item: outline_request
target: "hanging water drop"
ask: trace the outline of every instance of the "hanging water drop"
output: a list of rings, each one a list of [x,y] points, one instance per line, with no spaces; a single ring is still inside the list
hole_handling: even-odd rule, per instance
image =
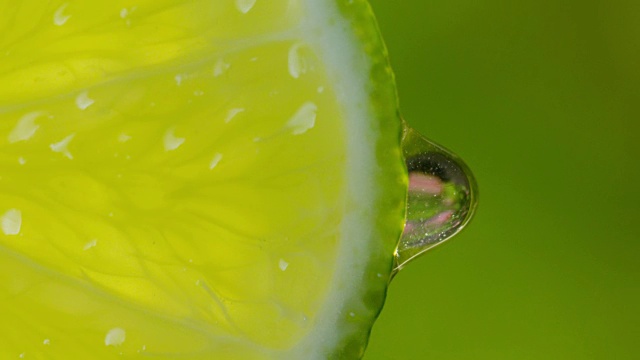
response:
[[[405,124],[402,146],[408,173],[408,190],[406,224],[396,252],[396,272],[413,259],[457,234],[471,220],[477,204],[477,185],[470,170],[462,160],[451,152],[425,138],[416,131]]]

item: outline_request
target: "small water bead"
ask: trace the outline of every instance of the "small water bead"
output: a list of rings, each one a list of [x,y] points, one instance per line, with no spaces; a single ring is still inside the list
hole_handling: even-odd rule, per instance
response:
[[[178,149],[186,140],[185,138],[177,137],[174,132],[176,131],[173,127],[165,132],[165,134],[163,138],[163,142],[165,151],[172,151]]]
[[[124,20],[127,27],[129,27],[131,26],[131,22],[130,15],[138,8],[135,6],[133,7],[129,8],[131,9],[123,8],[121,9],[119,14],[121,19],[123,19]]]
[[[298,79],[301,75],[306,73],[308,70],[308,65],[306,60],[302,52],[303,44],[297,43],[292,45],[288,53],[288,69],[289,73],[294,79]]]
[[[92,105],[95,101],[89,97],[88,92],[89,91],[84,91],[77,96],[75,100],[76,106],[81,110],[85,110]]]
[[[138,8],[137,6],[134,6],[128,9],[126,8],[122,8],[120,11],[120,16],[122,19],[126,19],[127,18],[135,12]]]
[[[209,169],[212,170],[217,166],[222,159],[223,158],[222,154],[218,153],[216,153],[212,159],[209,165]]]
[[[290,119],[287,123],[287,127],[291,129],[294,135],[299,135],[304,133],[315,126],[315,123],[318,109],[315,103],[311,102],[304,103]]]
[[[278,265],[281,271],[284,271],[288,269],[289,263],[283,259],[280,259]]]
[[[183,75],[179,74],[178,74],[176,75],[175,75],[174,79],[177,85],[177,86],[181,86],[183,79]]]
[[[36,131],[41,127],[34,121],[45,113],[40,111],[34,111],[36,112],[31,112],[24,115],[20,118],[11,132],[9,133],[8,138],[9,143],[14,143],[31,139],[35,135]]]
[[[53,17],[53,21],[56,26],[61,26],[65,24],[71,17],[71,15],[69,15],[65,14],[65,11],[69,5],[69,3],[65,3],[59,7],[55,12]]]
[[[97,239],[92,239],[84,245],[83,250],[86,251],[96,246],[97,246]]]
[[[128,142],[132,137],[129,135],[125,133],[121,133],[120,135],[119,133],[117,140],[122,143]]]
[[[2,231],[5,235],[12,236],[17,235],[20,233],[22,225],[22,212],[17,209],[10,209],[3,214],[0,218],[0,223]]]
[[[245,109],[243,108],[233,108],[228,111],[226,116],[224,120],[225,123],[228,123],[237,115],[245,111]]]
[[[73,156],[68,149],[68,146],[75,136],[75,134],[71,134],[66,137],[58,142],[50,144],[50,148],[53,152],[60,153],[69,159],[73,159]]]
[[[120,328],[114,328],[110,330],[109,330],[104,340],[105,346],[119,346],[123,344],[126,339],[126,333],[124,329]]]
[[[223,74],[229,69],[231,65],[230,64],[225,62],[224,59],[220,58],[216,63],[214,66],[214,72],[213,70],[214,77],[217,77]]]
[[[254,7],[257,0],[235,0],[236,7],[241,13],[246,14]]]

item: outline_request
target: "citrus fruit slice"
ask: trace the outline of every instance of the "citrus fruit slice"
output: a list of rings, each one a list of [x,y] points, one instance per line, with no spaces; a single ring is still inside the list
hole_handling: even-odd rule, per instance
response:
[[[0,358],[61,359],[153,358],[158,359],[293,359],[360,358],[371,327],[382,305],[393,264],[393,253],[402,230],[407,182],[400,146],[401,124],[397,112],[394,81],[376,25],[366,0],[178,0],[0,1]]]

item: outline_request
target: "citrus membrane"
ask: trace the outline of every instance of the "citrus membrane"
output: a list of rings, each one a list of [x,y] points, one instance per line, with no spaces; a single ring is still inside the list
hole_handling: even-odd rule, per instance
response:
[[[400,147],[401,123],[398,117],[393,77],[370,8],[364,0],[201,0],[0,1],[0,358],[69,359],[155,358],[160,359],[290,359],[361,358],[371,326],[381,308],[394,261],[394,251],[403,226],[407,180]]]

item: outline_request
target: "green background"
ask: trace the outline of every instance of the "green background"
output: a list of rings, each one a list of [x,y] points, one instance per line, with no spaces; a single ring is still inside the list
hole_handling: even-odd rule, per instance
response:
[[[460,154],[474,171],[480,186],[480,204],[476,218],[460,236],[411,264],[393,280],[384,310],[373,331],[365,360],[400,359],[640,359],[640,210],[639,172],[640,157],[640,1],[456,0],[372,0],[397,78],[402,111],[407,121],[424,134]]]

